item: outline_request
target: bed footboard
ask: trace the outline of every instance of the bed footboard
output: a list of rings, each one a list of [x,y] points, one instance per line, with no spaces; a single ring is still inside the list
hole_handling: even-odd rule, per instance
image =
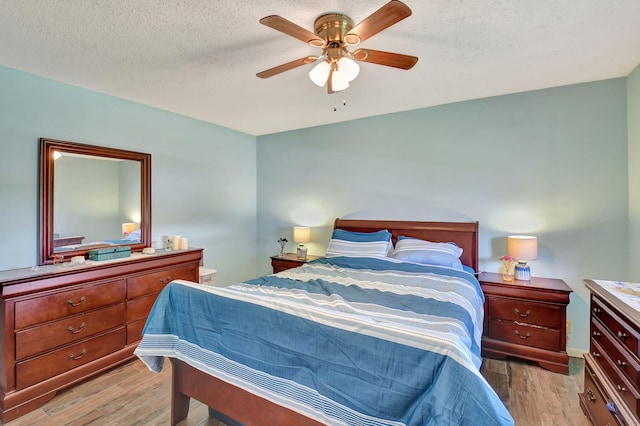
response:
[[[171,424],[175,425],[186,418],[188,414],[190,398],[194,398],[211,408],[210,413],[217,417],[215,413],[217,412],[223,415],[225,423],[229,424],[229,419],[234,419],[241,424],[248,426],[254,426],[263,425],[268,419],[268,423],[286,426],[322,426],[322,423],[304,416],[287,408],[278,405],[207,374],[177,359],[171,358],[172,370]]]

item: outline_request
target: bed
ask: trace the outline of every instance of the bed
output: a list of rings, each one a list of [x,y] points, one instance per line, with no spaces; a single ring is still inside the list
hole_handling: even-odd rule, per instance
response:
[[[176,424],[187,417],[191,397],[209,405],[211,414],[230,424],[260,425],[267,424],[306,426],[326,424],[401,425],[456,424],[510,425],[514,420],[479,372],[484,299],[477,280],[468,269],[478,270],[478,224],[453,222],[409,222],[336,219],[327,256],[296,268],[224,288],[209,287],[181,281],[170,283],[156,300],[135,354],[153,371],[159,372],[167,356],[172,364],[171,424]],[[396,248],[415,239],[437,243],[453,243],[463,250],[459,258],[465,268],[427,265],[383,256],[345,256],[337,244],[339,232],[368,236],[383,232],[387,231]],[[359,250],[370,243],[348,243]]]

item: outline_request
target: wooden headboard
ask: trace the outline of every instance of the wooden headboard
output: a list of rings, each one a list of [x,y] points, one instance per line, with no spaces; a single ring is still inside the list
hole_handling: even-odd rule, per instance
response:
[[[425,222],[345,219],[336,218],[333,229],[341,229],[354,232],[372,232],[385,229],[391,232],[394,245],[398,236],[408,236],[434,242],[454,242],[464,250],[460,258],[462,263],[478,271],[478,222]]]

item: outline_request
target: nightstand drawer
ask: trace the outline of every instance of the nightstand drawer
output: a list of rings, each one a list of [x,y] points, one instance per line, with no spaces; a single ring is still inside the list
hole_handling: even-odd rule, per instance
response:
[[[515,299],[496,298],[488,298],[488,314],[490,319],[499,319],[509,321],[513,321],[557,329],[561,323],[561,308],[552,305],[537,303]]]
[[[559,331],[545,328],[534,327],[506,321],[494,320],[489,320],[487,335],[491,338],[506,342],[554,351],[559,351],[565,348],[561,348],[560,335]]]
[[[303,262],[292,260],[276,259],[272,258],[272,266],[274,273],[282,272],[282,271],[293,268],[303,265]]]

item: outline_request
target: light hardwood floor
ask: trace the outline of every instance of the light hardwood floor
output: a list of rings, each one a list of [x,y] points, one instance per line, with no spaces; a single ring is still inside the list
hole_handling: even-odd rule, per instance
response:
[[[39,409],[11,422],[6,426],[41,425],[69,426],[92,425],[168,425],[171,375],[171,368],[168,361],[160,374],[151,373],[140,361],[136,360],[115,368],[104,374],[61,392]],[[523,361],[511,360],[504,361],[485,359],[481,371],[508,408],[518,426],[548,425],[559,426],[567,425],[586,426],[590,424],[579,407],[577,394],[583,390],[583,359],[571,358],[570,372],[568,376],[552,373],[537,366]],[[224,426],[224,424],[209,418],[207,407],[192,399],[189,417],[179,425],[184,426]]]

